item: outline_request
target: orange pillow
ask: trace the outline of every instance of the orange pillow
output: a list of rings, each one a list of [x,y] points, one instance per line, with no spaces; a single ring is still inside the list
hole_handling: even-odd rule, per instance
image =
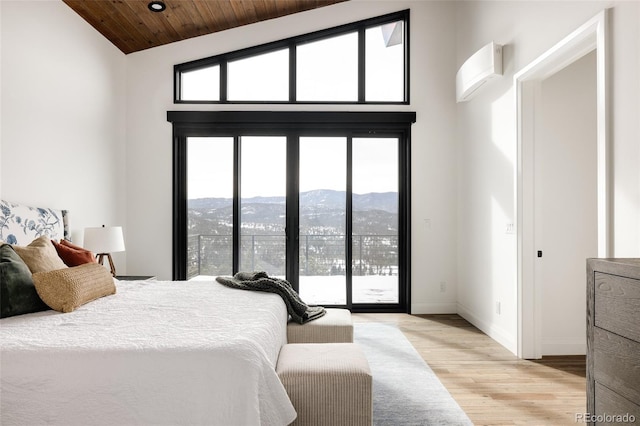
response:
[[[77,250],[87,250],[82,247],[77,245],[76,245],[65,239],[61,239],[63,240],[60,240],[60,244]]]
[[[78,266],[84,264],[97,262],[92,252],[81,247],[72,244],[63,240],[59,243],[53,240],[51,240],[59,256],[66,265],[70,267]]]

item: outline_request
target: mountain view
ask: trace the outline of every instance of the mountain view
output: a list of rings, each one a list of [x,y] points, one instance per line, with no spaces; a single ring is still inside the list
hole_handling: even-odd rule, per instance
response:
[[[301,274],[328,275],[344,273],[344,248],[346,195],[344,191],[322,190],[299,193],[300,259]],[[364,274],[378,274],[397,265],[398,197],[396,192],[353,194],[352,199],[353,264]],[[189,276],[230,274],[232,239],[232,198],[201,198],[188,201],[189,269]],[[275,275],[284,275],[284,259],[285,197],[254,197],[241,200],[241,261],[242,269],[263,270]]]

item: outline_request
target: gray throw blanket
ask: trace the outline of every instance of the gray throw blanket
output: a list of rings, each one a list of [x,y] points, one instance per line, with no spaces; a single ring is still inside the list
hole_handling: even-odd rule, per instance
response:
[[[226,286],[239,289],[268,292],[275,293],[281,296],[285,303],[289,314],[294,322],[302,324],[322,316],[326,313],[325,308],[321,306],[310,306],[304,303],[288,281],[281,279],[269,277],[266,272],[238,272],[232,277],[217,277],[216,281]]]

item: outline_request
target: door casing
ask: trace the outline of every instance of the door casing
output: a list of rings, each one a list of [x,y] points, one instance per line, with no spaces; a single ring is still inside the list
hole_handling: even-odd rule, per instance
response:
[[[609,105],[607,85],[608,77],[607,29],[608,11],[605,9],[559,42],[519,72],[514,75],[514,82],[516,98],[517,123],[516,212],[517,246],[517,286],[518,290],[517,307],[518,322],[517,331],[517,354],[519,358],[536,359],[541,358],[541,289],[536,286],[534,264],[536,253],[534,234],[534,154],[533,149],[536,138],[535,116],[541,81],[595,49],[597,56],[596,86],[597,96],[597,187],[598,257],[609,257],[611,253],[610,195],[609,136]]]

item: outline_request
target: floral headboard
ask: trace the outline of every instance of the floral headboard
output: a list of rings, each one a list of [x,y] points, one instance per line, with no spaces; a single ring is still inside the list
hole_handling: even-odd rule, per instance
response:
[[[0,200],[0,240],[10,244],[27,245],[35,239],[41,236],[46,235],[55,240],[65,239],[69,240],[68,219],[68,212],[65,210],[59,210],[48,208],[34,207],[18,204],[14,204],[4,200]]]

